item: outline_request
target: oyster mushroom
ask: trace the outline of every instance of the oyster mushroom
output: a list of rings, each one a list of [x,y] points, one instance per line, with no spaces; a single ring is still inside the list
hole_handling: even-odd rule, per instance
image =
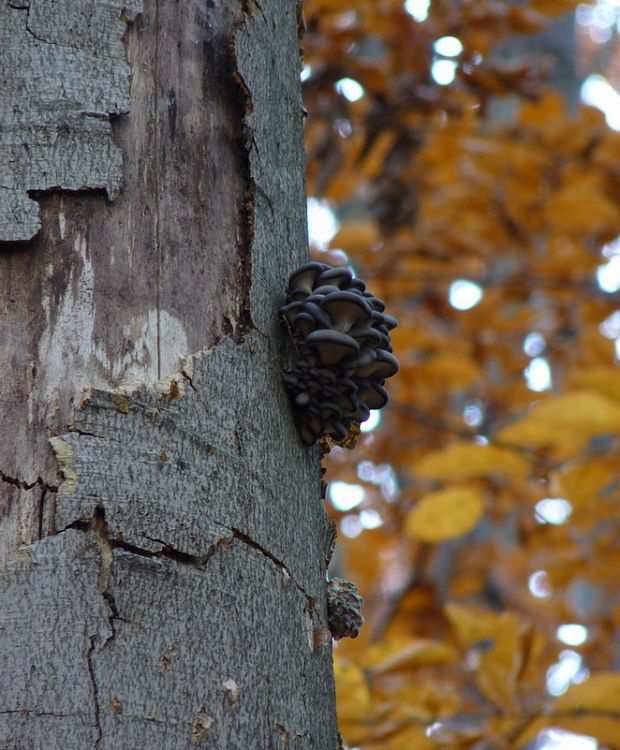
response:
[[[288,287],[289,293],[294,293],[296,289],[304,289],[310,292],[316,278],[320,273],[329,268],[327,265],[316,262],[310,262],[299,267],[289,278],[289,282]]]
[[[306,339],[307,343],[315,348],[321,361],[327,365],[332,365],[338,362],[346,356],[359,352],[360,347],[358,343],[355,339],[343,332],[329,329],[319,329],[309,334]]]
[[[327,296],[322,300],[321,305],[322,309],[328,313],[335,329],[339,331],[346,332],[350,330],[356,323],[358,324],[362,321],[367,321],[371,316],[371,311],[366,301],[363,297],[352,292],[344,291],[338,291]]]
[[[379,349],[375,360],[371,363],[357,370],[357,374],[363,377],[369,377],[375,379],[384,379],[398,373],[399,365],[398,360],[390,352]]]

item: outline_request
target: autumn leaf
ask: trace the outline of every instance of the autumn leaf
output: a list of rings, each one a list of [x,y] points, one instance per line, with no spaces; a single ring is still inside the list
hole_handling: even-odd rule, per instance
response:
[[[405,533],[413,539],[417,539],[428,542],[436,542],[461,536],[471,530],[479,520],[484,510],[484,502],[480,491],[469,487],[451,487],[446,489],[428,493],[421,498],[408,515],[405,525]]]
[[[446,616],[454,628],[456,641],[468,655],[467,662],[480,688],[491,702],[507,711],[516,712],[519,708],[516,696],[517,679],[522,663],[521,638],[524,632],[524,626],[515,615],[507,613],[499,614],[470,609],[450,602],[445,607]]]
[[[353,663],[342,660],[336,657],[334,661],[334,667],[336,678],[339,688],[337,692],[337,707],[339,716],[344,720],[353,721],[361,721],[367,719],[370,708],[370,693],[363,673],[360,667]]]
[[[577,391],[565,395],[554,397],[535,405],[527,416],[504,428],[498,432],[497,438],[505,442],[521,445],[556,445],[565,442],[583,443],[596,435],[620,432],[620,405],[594,391]]]
[[[429,666],[439,666],[450,663],[456,658],[456,653],[453,648],[441,642],[430,639],[403,639],[399,641],[387,642],[372,645],[365,654],[363,661],[372,676],[376,676],[388,673],[414,669]]]
[[[413,466],[413,473],[417,476],[447,481],[466,479],[494,474],[507,474],[515,477],[525,475],[528,470],[528,462],[512,450],[491,445],[480,445],[475,443],[455,442],[438,451],[429,453]]]
[[[587,680],[577,684],[572,684],[564,694],[555,700],[553,710],[559,712],[566,710],[574,710],[583,711],[592,710],[602,712],[617,712],[620,706],[620,672],[599,672],[590,674]]]

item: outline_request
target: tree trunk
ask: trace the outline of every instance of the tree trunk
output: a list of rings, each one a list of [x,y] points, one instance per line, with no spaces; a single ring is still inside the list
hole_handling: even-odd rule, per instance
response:
[[[330,633],[326,621],[325,568],[334,530],[321,505],[318,450],[304,447],[297,436],[280,378],[284,336],[276,318],[288,272],[307,257],[296,15],[294,0],[162,0],[100,3],[96,0],[0,0],[0,53],[5,89],[0,108],[0,308],[2,441],[0,451],[0,746],[5,750],[184,748],[336,748]]]

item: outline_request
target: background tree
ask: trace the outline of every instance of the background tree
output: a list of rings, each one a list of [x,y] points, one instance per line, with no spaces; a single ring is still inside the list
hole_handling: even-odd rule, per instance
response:
[[[620,675],[616,653],[620,606],[618,579],[620,391],[617,364],[620,332],[617,264],[620,223],[620,139],[597,110],[576,106],[576,88],[564,50],[572,48],[573,2],[486,0],[475,2],[376,0],[310,0],[306,3],[305,84],[309,193],[337,214],[340,229],[327,245],[316,246],[322,260],[353,265],[401,322],[392,339],[402,370],[392,383],[389,413],[350,456],[336,447],[330,455],[332,513],[340,528],[338,566],[361,586],[368,623],[358,640],[339,644],[336,656],[339,719],[348,746],[389,750],[516,750],[520,748],[620,748]],[[528,54],[542,43],[518,41],[519,36],[546,33],[545,56]],[[558,65],[548,40],[557,38],[564,65]],[[562,93],[576,111],[569,115]]]
[[[1,1],[0,50],[4,94],[0,108],[0,311],[2,440],[0,444],[0,746],[9,750],[112,748],[336,748],[330,637],[326,622],[325,566],[332,540],[332,525],[321,507],[318,450],[301,445],[280,380],[283,339],[277,316],[289,272],[307,256],[297,22],[294,4],[286,0],[203,2]]]

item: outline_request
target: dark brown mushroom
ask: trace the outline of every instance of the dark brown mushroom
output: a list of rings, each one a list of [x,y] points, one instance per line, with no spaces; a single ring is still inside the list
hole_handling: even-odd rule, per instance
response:
[[[319,275],[316,280],[316,283],[321,284],[334,284],[339,287],[350,282],[352,279],[352,273],[346,268],[330,268]]]
[[[323,295],[323,296],[334,293],[337,293],[341,291],[337,286],[327,284],[317,287],[315,287],[312,292],[313,295]]]
[[[387,402],[387,394],[383,386],[385,379],[397,372],[398,364],[391,352],[389,330],[395,327],[396,319],[383,313],[385,304],[365,289],[365,283],[352,277],[348,268],[333,268],[321,263],[308,263],[296,270],[290,277],[286,303],[281,309],[282,316],[288,323],[299,358],[294,369],[283,374],[283,381],[294,405],[295,417],[302,440],[309,446],[327,434],[337,440],[345,439],[351,426],[368,418],[371,409],[379,408]]]
[[[360,393],[360,397],[364,400],[369,409],[380,409],[388,402],[388,396],[385,388],[377,383],[371,382],[369,384],[369,388]]]
[[[316,321],[311,314],[300,310],[294,317],[292,323],[293,329],[299,332],[303,336],[304,340],[310,332],[316,328]]]
[[[378,346],[382,343],[382,338],[380,333],[377,329],[366,326],[362,326],[356,327],[347,332],[353,337],[363,346]]]
[[[316,262],[310,262],[299,267],[289,278],[288,289],[290,294],[294,293],[296,289],[301,288],[311,292],[314,282],[318,275],[329,268],[327,265]]]
[[[353,291],[356,291],[361,294],[365,291],[366,287],[365,283],[359,279],[354,278],[346,284],[345,289]]]
[[[296,315],[301,309],[302,302],[298,301],[293,301],[281,307],[279,313],[286,319],[288,323],[292,326]]]
[[[363,297],[352,292],[344,291],[340,291],[329,295],[322,300],[321,305],[322,309],[328,313],[335,329],[343,332],[347,332],[356,324],[369,319],[371,315],[371,311],[366,301]]]
[[[307,343],[315,348],[321,361],[327,365],[335,364],[344,358],[359,351],[360,347],[356,340],[345,333],[328,329],[319,329],[309,334],[306,340]]]
[[[398,372],[399,366],[398,360],[390,353],[381,349],[376,350],[377,357],[373,362],[357,370],[357,374],[363,377],[367,377],[375,379],[384,379],[392,376]]]
[[[320,306],[313,301],[308,300],[303,303],[303,311],[309,314],[324,328],[329,328],[331,325],[331,320],[327,314],[322,310]]]

